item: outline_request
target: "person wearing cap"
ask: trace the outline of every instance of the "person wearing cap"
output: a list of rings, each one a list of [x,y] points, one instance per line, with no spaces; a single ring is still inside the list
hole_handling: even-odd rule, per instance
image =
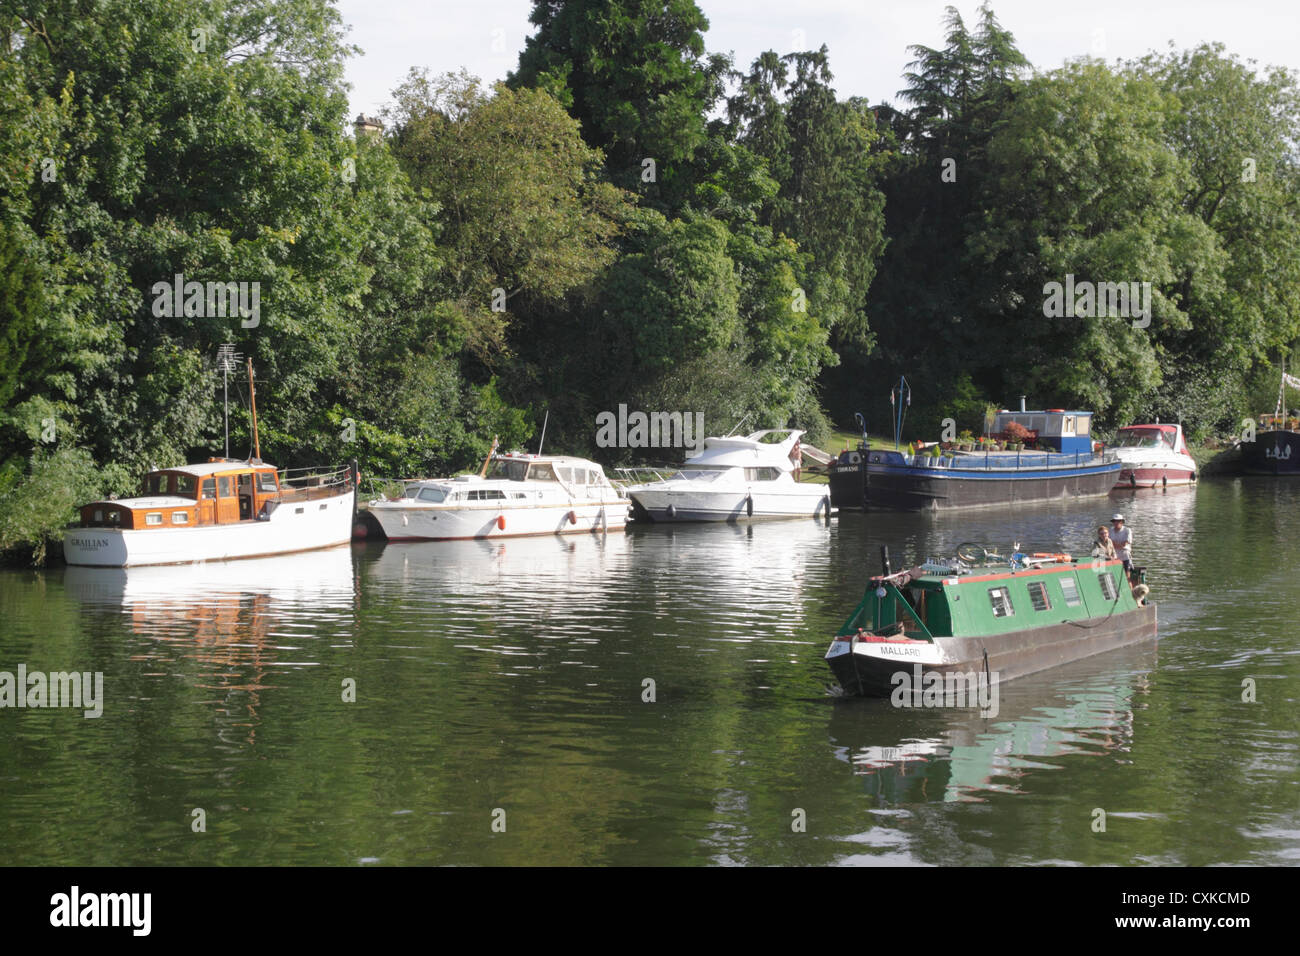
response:
[[[1110,534],[1110,538],[1116,550],[1117,555],[1123,564],[1126,574],[1132,574],[1132,531],[1126,526],[1123,514],[1115,513],[1112,518],[1112,528]]]

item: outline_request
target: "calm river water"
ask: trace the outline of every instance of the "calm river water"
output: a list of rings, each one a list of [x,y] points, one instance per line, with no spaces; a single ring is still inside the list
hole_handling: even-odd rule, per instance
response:
[[[0,709],[0,852],[7,864],[1137,864],[1300,864],[1300,482],[1228,478],[1183,491],[950,515],[846,515],[834,521],[642,528],[604,538],[524,539],[485,543],[369,544],[283,559],[126,571],[0,572],[0,671],[103,671],[105,700],[99,720],[71,710]],[[1108,654],[1001,686],[999,715],[983,720],[977,710],[898,710],[887,702],[835,698],[822,654],[889,544],[896,566],[971,541],[1082,553],[1094,527],[1117,509],[1126,513],[1159,610],[1159,645]],[[1093,832],[1094,809],[1107,811],[1106,832]],[[1248,677],[1257,700],[1243,702]]]

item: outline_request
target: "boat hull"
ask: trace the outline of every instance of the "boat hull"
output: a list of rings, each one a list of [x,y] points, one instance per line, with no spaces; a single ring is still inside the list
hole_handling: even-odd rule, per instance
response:
[[[1076,467],[1005,469],[990,468],[930,467],[894,463],[890,458],[902,461],[901,456],[872,451],[856,464],[839,464],[831,471],[832,500],[837,506],[908,511],[923,511],[1013,504],[1076,497],[1105,496],[1115,486],[1121,465],[1116,461]]]
[[[281,503],[265,519],[210,525],[135,529],[81,528],[68,530],[64,539],[64,559],[69,565],[95,567],[128,567],[193,563],[263,557],[327,548],[351,541],[356,492],[350,490],[343,494]]]
[[[855,696],[889,697],[902,682],[894,675],[906,673],[910,682],[917,666],[923,674],[970,678],[986,673],[990,682],[1003,682],[1105,652],[1155,639],[1157,635],[1157,605],[1148,604],[1101,619],[1033,628],[982,637],[941,637],[931,641],[870,642],[856,639],[834,642],[825,659],[845,692]]]
[[[1190,485],[1195,481],[1195,470],[1173,464],[1157,463],[1144,464],[1138,463],[1125,463],[1120,471],[1118,479],[1114,487],[1120,489],[1171,487]]]
[[[444,540],[461,540],[563,534],[625,531],[628,515],[628,503],[624,498],[605,501],[506,508],[490,507],[450,508],[424,507],[386,502],[373,503],[368,512],[377,520],[389,541]]]
[[[809,492],[792,483],[789,491],[747,491],[739,490],[712,492],[650,488],[629,490],[629,495],[634,502],[634,518],[656,522],[735,522],[753,520],[829,517],[833,512],[829,489],[816,488]]]
[[[1285,431],[1258,432],[1255,442],[1242,442],[1242,468],[1246,473],[1265,475],[1300,475],[1300,433]]]

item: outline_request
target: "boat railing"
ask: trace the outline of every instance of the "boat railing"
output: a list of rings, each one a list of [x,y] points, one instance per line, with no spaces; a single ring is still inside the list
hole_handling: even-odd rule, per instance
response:
[[[280,501],[305,500],[335,496],[353,488],[353,469],[351,465],[345,465],[337,468],[327,469],[317,466],[310,466],[293,469],[284,469],[279,472],[280,496]]]
[[[993,471],[1012,471],[1069,469],[1108,464],[1118,461],[1117,454],[1108,450],[1101,453],[1018,452],[995,452],[987,451],[982,454],[966,454],[935,456],[920,454],[912,456],[902,456],[905,463],[913,467],[925,468]]]
[[[610,482],[622,492],[627,486],[666,480],[679,470],[681,466],[626,466],[612,469],[618,477],[609,477]]]

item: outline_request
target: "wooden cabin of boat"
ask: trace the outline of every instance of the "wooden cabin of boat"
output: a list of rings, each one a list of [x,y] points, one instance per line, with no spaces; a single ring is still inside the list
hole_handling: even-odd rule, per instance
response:
[[[155,470],[145,476],[140,496],[128,499],[96,501],[81,507],[78,527],[132,530],[169,527],[196,527],[226,525],[266,519],[278,505],[290,500],[301,501],[338,494],[338,488],[324,482],[308,487],[282,486],[276,466],[256,460],[211,459],[205,463]]]

